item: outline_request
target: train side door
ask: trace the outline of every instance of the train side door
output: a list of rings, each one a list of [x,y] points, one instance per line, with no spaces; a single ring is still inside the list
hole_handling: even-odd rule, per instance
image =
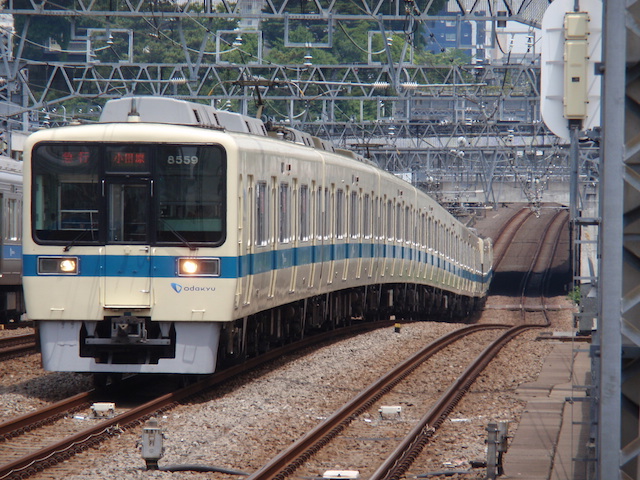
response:
[[[106,307],[149,307],[151,303],[151,263],[149,242],[152,196],[152,182],[147,179],[134,179],[116,178],[105,181],[105,193],[107,205],[107,243],[105,247],[104,268],[104,302]]]

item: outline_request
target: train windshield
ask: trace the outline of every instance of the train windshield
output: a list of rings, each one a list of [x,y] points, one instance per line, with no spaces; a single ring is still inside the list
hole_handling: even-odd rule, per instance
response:
[[[158,221],[156,225],[156,237],[158,242],[204,242],[221,243],[224,237],[224,220],[226,189],[226,176],[225,165],[220,148],[181,145],[179,146],[163,146],[158,149],[157,162],[157,183],[155,199],[157,203]]]
[[[33,236],[38,243],[73,245],[136,243],[140,244],[195,245],[218,245],[224,243],[226,219],[226,160],[222,147],[207,145],[102,144],[40,144],[33,150],[32,163],[33,176],[32,198]]]

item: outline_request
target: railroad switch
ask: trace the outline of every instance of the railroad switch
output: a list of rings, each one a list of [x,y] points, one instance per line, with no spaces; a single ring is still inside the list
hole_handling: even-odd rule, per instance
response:
[[[162,430],[158,425],[158,422],[156,418],[150,418],[144,425],[142,433],[141,454],[146,463],[147,469],[150,470],[158,470],[158,460],[162,457],[164,452],[163,441],[164,436]]]

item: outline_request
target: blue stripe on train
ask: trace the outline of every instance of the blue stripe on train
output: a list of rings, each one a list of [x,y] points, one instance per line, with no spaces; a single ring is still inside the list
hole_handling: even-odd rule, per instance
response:
[[[380,258],[414,260],[449,272],[454,271],[458,276],[475,281],[488,281],[489,277],[469,272],[429,253],[402,246],[353,243],[347,244],[309,246],[268,251],[237,257],[220,257],[221,265],[220,278],[235,278],[264,273],[269,271],[335,260]],[[80,276],[139,277],[151,276],[157,278],[176,278],[176,256],[137,256],[133,255],[109,256],[109,261],[105,263],[105,257],[101,255],[79,255]],[[37,276],[37,255],[23,255],[23,276]]]

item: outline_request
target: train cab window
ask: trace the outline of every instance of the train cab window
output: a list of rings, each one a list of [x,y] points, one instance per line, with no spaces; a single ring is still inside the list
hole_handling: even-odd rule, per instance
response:
[[[32,187],[32,215],[34,219],[34,239],[38,242],[70,245],[105,243],[156,243],[190,245],[194,243],[221,244],[225,240],[226,210],[226,160],[222,147],[209,145],[106,144],[94,143],[37,144],[32,153],[33,182]]]
[[[156,234],[158,242],[167,243],[205,243],[218,245],[223,243],[226,236],[226,161],[223,150],[219,147],[208,145],[164,145],[158,147],[156,159],[157,171],[152,193],[157,203],[157,225]]]
[[[33,236],[35,240],[46,243],[73,242],[94,243],[98,241],[98,214],[101,200],[100,189],[100,151],[98,145],[74,144],[38,144],[32,152],[32,168],[33,172],[32,197]]]
[[[109,185],[108,194],[108,241],[115,243],[148,243],[148,213],[150,193],[148,185],[113,183]]]

